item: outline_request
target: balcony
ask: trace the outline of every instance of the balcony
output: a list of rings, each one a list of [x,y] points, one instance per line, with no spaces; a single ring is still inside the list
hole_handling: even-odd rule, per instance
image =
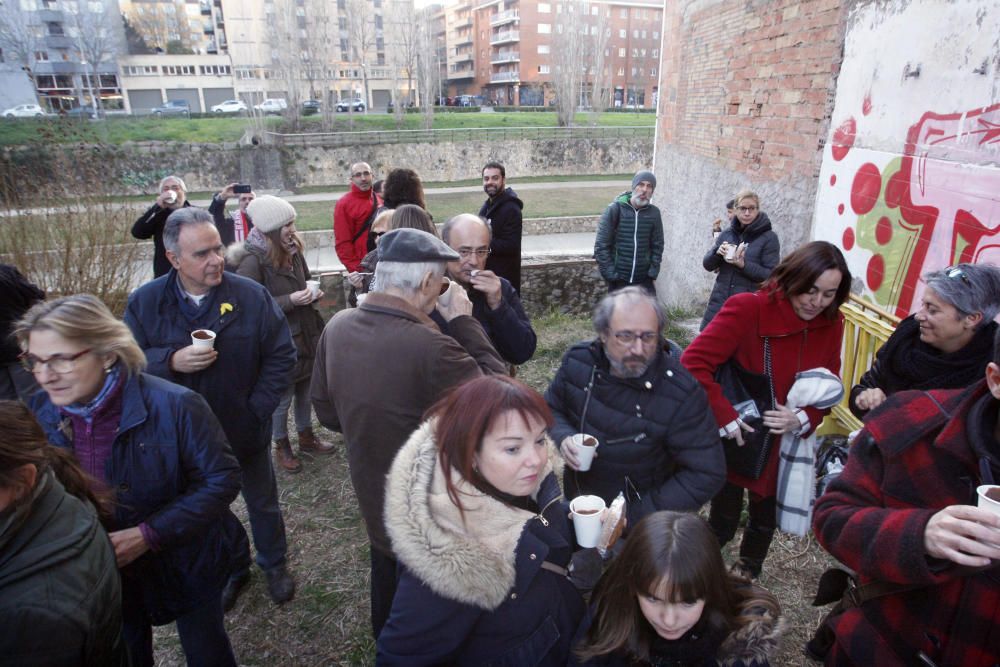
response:
[[[518,10],[507,10],[491,15],[490,22],[491,27],[519,21],[519,17]]]
[[[210,22],[203,25],[203,30],[204,34],[209,35],[213,35],[215,32],[215,26]]]
[[[463,69],[451,68],[448,73],[448,80],[454,80],[471,79],[475,78],[475,72],[474,68],[465,68]]]
[[[456,19],[456,20],[451,27],[452,29],[456,30],[464,28],[471,28],[473,25],[473,20],[471,16],[467,16]]]
[[[518,70],[512,70],[514,71],[495,72],[491,74],[490,83],[501,83],[516,82],[520,80]]]
[[[490,60],[491,64],[498,64],[516,62],[520,60],[518,51],[502,51],[492,55]]]
[[[460,54],[455,54],[450,60],[452,63],[457,64],[465,62],[469,62],[473,61],[473,53],[462,53]]]
[[[519,31],[515,30],[509,30],[507,31],[502,31],[491,35],[490,40],[490,45],[496,45],[506,43],[519,42]]]
[[[55,22],[60,23],[64,20],[64,15],[62,10],[45,8],[37,11],[36,16],[40,22],[45,23]]]
[[[73,39],[65,35],[45,35],[44,41],[46,48],[65,49],[73,48],[74,44]]]

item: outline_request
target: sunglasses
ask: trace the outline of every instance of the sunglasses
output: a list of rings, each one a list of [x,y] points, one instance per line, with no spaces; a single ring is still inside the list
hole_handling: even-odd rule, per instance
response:
[[[967,286],[971,286],[971,282],[963,269],[956,267],[945,269],[945,276],[950,279],[959,278]]]

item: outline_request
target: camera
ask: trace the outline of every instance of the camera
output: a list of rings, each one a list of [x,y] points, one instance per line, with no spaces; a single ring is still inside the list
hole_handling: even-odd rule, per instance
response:
[[[252,189],[250,184],[238,184],[234,186],[233,191],[236,194],[242,194],[251,193]]]

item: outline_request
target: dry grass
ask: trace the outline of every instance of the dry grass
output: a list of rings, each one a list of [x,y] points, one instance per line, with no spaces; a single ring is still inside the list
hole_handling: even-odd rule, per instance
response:
[[[227,626],[240,664],[276,666],[369,665],[374,663],[374,646],[369,627],[368,584],[368,545],[348,473],[343,448],[331,457],[306,460],[303,472],[297,475],[278,474],[290,548],[290,566],[299,585],[295,600],[279,608],[270,603],[262,574],[257,570],[235,609],[227,615]],[[811,537],[800,539],[778,536],[773,544],[761,581],[780,601],[788,624],[782,650],[774,665],[806,665],[811,663],[803,657],[802,648],[822,614],[809,605],[820,573],[833,562]],[[540,343],[534,359],[520,368],[518,377],[542,392],[559,366],[563,352],[575,342],[592,337],[589,318],[555,314],[534,320]],[[173,625],[156,630],[157,665],[163,666],[184,664]],[[673,313],[671,318],[679,324],[668,331],[668,336],[685,346],[690,339],[690,330],[682,325],[691,313]],[[727,546],[726,558],[732,561],[735,545]],[[340,444],[340,435],[323,432]],[[238,511],[245,518],[240,500]]]

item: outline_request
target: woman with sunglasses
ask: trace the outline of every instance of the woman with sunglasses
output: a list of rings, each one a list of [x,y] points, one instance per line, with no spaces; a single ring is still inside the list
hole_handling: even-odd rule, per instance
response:
[[[1000,269],[990,264],[964,264],[927,274],[923,278],[926,285],[918,311],[904,319],[877,353],[874,363],[850,393],[850,409],[859,419],[884,402],[889,395],[902,390],[950,389],[965,387],[981,379],[982,370],[991,359],[993,339],[998,326],[994,319],[1000,311]]]
[[[780,243],[767,214],[760,210],[760,201],[757,194],[749,190],[742,190],[735,196],[735,214],[703,258],[703,265],[706,271],[717,272],[715,283],[699,329],[704,329],[729,297],[735,294],[755,291],[768,278],[780,259]]]
[[[112,493],[113,514],[106,524],[121,578],[124,637],[134,666],[153,666],[152,626],[175,622],[188,665],[222,666],[237,665],[224,625],[221,595],[231,564],[224,537],[225,528],[237,521],[228,508],[240,489],[240,471],[220,425],[205,400],[195,392],[142,372],[147,360],[128,328],[96,297],[84,293],[37,304],[28,311],[14,330],[26,365],[42,389],[29,397],[29,405],[51,445],[71,451],[86,473],[94,478],[98,493]]]

